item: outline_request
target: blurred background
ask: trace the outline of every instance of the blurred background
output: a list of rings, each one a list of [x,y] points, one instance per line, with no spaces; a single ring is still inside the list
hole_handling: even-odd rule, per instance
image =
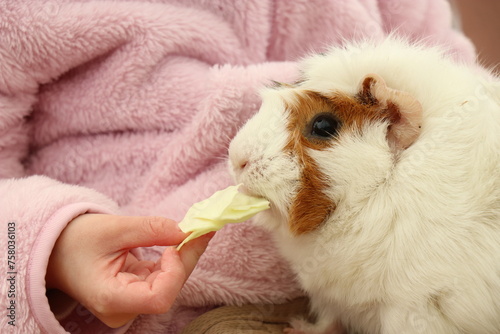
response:
[[[461,29],[473,42],[477,49],[478,57],[481,63],[488,68],[495,70],[496,74],[500,74],[500,0],[449,0],[455,12],[455,22],[457,29]]]

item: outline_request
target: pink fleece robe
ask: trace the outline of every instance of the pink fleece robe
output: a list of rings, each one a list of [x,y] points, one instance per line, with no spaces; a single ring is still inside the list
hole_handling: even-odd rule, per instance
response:
[[[475,53],[469,41],[450,27],[450,9],[445,0],[235,0],[160,0],[148,2],[112,1],[7,1],[0,2],[0,218],[1,222],[0,243],[3,253],[0,268],[1,277],[15,271],[15,296],[9,295],[12,280],[0,279],[0,333],[124,332],[130,324],[114,331],[107,328],[81,307],[77,307],[71,316],[59,322],[50,310],[45,293],[45,271],[53,245],[68,222],[84,212],[115,213],[137,215],[160,215],[180,220],[191,205],[231,183],[225,161],[227,145],[239,127],[259,108],[258,89],[272,80],[291,82],[297,78],[296,61],[308,53],[324,51],[329,45],[360,38],[382,38],[393,30],[412,39],[425,38],[430,44],[445,44],[458,59],[472,62]],[[176,333],[189,321],[214,305],[266,302],[279,303],[302,294],[287,266],[278,256],[268,234],[248,223],[226,227],[216,235],[169,313],[162,315],[140,316],[128,330],[132,333]],[[7,263],[8,226],[15,226],[15,262]],[[155,258],[162,249],[148,248],[141,253],[146,258]],[[15,326],[9,325],[10,305],[15,304]]]

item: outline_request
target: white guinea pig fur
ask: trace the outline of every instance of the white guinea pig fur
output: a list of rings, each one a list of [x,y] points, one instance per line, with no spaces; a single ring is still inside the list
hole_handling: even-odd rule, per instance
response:
[[[257,215],[255,222],[271,231],[282,254],[289,262],[309,300],[315,322],[295,321],[289,333],[333,333],[339,324],[351,332],[367,334],[397,334],[500,333],[500,128],[499,81],[490,72],[453,61],[441,49],[390,38],[381,42],[364,42],[331,49],[328,53],[315,55],[301,62],[302,79],[296,84],[282,84],[262,90],[263,102],[259,112],[242,127],[229,148],[230,167],[237,182],[242,182],[247,193],[268,198],[272,208]]]

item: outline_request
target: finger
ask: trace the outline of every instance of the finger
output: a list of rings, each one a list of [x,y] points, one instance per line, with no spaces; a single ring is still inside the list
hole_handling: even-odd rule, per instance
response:
[[[183,241],[187,235],[178,228],[177,222],[166,218],[150,216],[143,217],[125,216],[109,216],[106,222],[106,228],[101,228],[100,239],[105,240],[108,250],[113,251],[124,249],[128,249],[140,247],[148,247],[157,245],[164,246],[176,245]]]
[[[98,300],[94,305],[95,311],[103,315],[110,314],[134,314],[138,313],[147,314],[156,314],[168,311],[181,289],[187,277],[183,264],[177,251],[173,247],[168,247],[162,256],[161,271],[154,272],[144,280],[130,280],[124,275],[119,275],[113,284],[108,285],[110,291],[104,294],[105,298]]]
[[[207,234],[193,240],[184,245],[179,252],[180,257],[183,264],[186,272],[188,277],[194,269],[199,260],[199,259],[206,249],[210,241],[215,234],[215,231]]]
[[[136,261],[128,266],[128,267],[123,269],[121,273],[129,273],[137,276],[141,279],[145,279],[153,272],[155,267],[155,263],[151,261]]]

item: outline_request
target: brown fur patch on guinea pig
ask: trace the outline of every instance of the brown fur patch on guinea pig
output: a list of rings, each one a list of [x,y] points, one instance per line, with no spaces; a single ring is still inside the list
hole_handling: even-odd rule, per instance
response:
[[[309,135],[311,124],[317,114],[330,114],[339,120],[341,124],[338,135],[346,135],[350,132],[360,132],[366,124],[378,121],[391,120],[392,115],[397,112],[395,105],[389,104],[390,108],[381,109],[375,97],[369,95],[369,88],[363,85],[359,95],[354,97],[338,92],[333,92],[329,97],[313,91],[296,91],[293,101],[284,101],[289,115],[288,128],[290,135],[285,151],[290,152],[297,157],[302,169],[299,191],[293,201],[289,215],[289,228],[294,235],[299,235],[313,231],[319,227],[330,215],[336,209],[336,204],[326,196],[325,191],[331,181],[320,171],[315,161],[308,153],[308,149],[324,150],[336,145],[336,136],[332,136],[329,140],[319,139]]]

